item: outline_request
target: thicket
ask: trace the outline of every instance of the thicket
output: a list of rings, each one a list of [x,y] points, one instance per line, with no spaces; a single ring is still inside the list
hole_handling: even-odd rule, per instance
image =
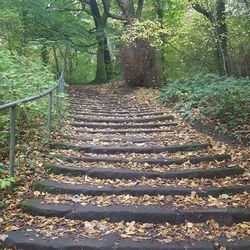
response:
[[[202,121],[207,124],[214,126],[220,131],[226,133],[230,132],[240,139],[245,125],[249,125],[250,119],[250,79],[229,77],[219,77],[218,75],[210,74],[206,75],[200,74],[193,77],[174,80],[168,82],[163,88],[161,92],[160,99],[163,102],[170,102],[174,103],[176,108],[182,113],[189,122]]]
[[[12,52],[3,46],[0,46],[0,59],[1,63],[0,68],[0,105],[35,95],[51,87],[55,84],[54,76],[50,68],[51,67],[44,66],[37,54],[36,47],[30,47],[29,52],[25,56]],[[25,136],[27,132],[32,138],[36,133],[37,137],[46,123],[47,119],[46,117],[47,113],[48,101],[46,97],[42,99],[34,102],[24,104],[17,107],[17,121],[18,121],[16,129],[18,138],[26,137]],[[8,152],[9,124],[9,114],[10,110],[3,110],[0,115],[0,162],[5,160]],[[7,168],[4,168],[3,163],[0,163],[0,187],[4,188],[9,185],[13,180],[13,178],[4,179],[1,176],[6,176]],[[29,144],[32,140],[24,142]]]

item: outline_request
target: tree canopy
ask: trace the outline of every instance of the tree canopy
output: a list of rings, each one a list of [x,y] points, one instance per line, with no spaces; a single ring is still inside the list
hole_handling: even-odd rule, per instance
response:
[[[154,1],[140,0],[59,0],[55,1],[49,0],[40,0],[36,1],[26,0],[1,1],[0,21],[1,27],[0,35],[1,39],[1,46],[5,46],[10,50],[24,55],[29,52],[30,46],[36,47],[44,64],[51,64],[55,71],[64,66],[67,80],[70,83],[97,82],[104,82],[121,77],[117,61],[117,53],[124,43],[123,36],[141,37],[157,41],[156,51],[160,62],[160,66],[164,73],[164,79],[196,74],[202,72],[224,75],[249,76],[249,39],[250,35],[249,26],[249,2],[245,0],[232,1],[228,0],[179,0],[175,1],[165,0]]]

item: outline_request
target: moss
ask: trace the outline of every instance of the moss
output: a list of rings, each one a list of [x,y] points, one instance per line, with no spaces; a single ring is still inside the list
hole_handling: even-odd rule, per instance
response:
[[[166,120],[170,120],[174,121],[175,119],[176,118],[172,115],[167,115],[169,116],[164,116],[163,119]]]
[[[32,207],[34,203],[34,200],[28,199],[29,200],[25,200],[21,201],[19,205],[20,207],[20,208],[24,209],[22,208]]]
[[[53,154],[48,154],[48,158],[51,159],[55,159],[56,158],[60,159],[64,161],[71,162],[75,161],[69,157],[63,155]]]
[[[39,191],[45,193],[49,193],[56,194],[60,193],[60,189],[58,189],[53,187],[47,186],[41,183],[42,182],[38,182],[33,185],[33,190]]]
[[[34,209],[35,201],[31,199],[27,199],[29,200],[24,200],[21,202],[20,202],[19,206],[22,210],[22,211],[30,214],[34,214],[32,215],[36,214],[36,210],[35,212],[36,209]]]
[[[46,156],[50,159],[58,158],[58,155],[50,153]]]
[[[56,144],[52,144],[51,147],[54,149],[71,149],[71,146],[66,144],[54,143]]]
[[[203,149],[211,146],[211,144],[195,144],[191,145],[187,147],[189,151],[195,151]]]
[[[55,165],[47,163],[47,164],[44,165],[45,170],[47,173],[60,174],[60,170],[57,169]]]

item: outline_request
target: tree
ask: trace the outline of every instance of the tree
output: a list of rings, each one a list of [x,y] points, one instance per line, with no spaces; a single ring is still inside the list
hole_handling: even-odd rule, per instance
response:
[[[1,29],[0,34],[4,31],[4,35],[9,42],[9,46],[25,53],[29,50],[29,46],[37,46],[40,50],[40,55],[44,65],[54,63],[56,73],[62,67],[65,62],[69,65],[64,65],[65,71],[65,76],[69,83],[73,82],[73,75],[76,69],[81,67],[79,63],[77,66],[75,61],[82,57],[81,54],[84,53],[93,67],[89,70],[93,71],[96,64],[93,60],[93,54],[97,53],[96,46],[96,28],[93,29],[94,21],[91,14],[89,18],[82,9],[80,2],[60,0],[55,1],[45,0],[39,0],[34,2],[33,0],[15,0],[11,1],[1,0],[2,5],[7,11],[1,16],[0,21],[1,25],[6,31]],[[107,64],[111,62],[110,54],[105,52],[105,63]],[[83,67],[82,72],[86,71]],[[13,26],[10,30],[10,25]],[[8,12],[11,13],[6,16]],[[14,17],[15,13],[17,17]],[[18,20],[14,22],[17,18]]]
[[[109,7],[106,0],[102,0],[105,12],[109,17],[119,20],[124,21],[126,27],[128,27],[132,25],[134,21],[140,19],[142,13],[144,2],[144,0],[116,0],[116,2],[122,14],[121,15],[111,14],[109,10]],[[136,4],[136,8],[135,6]]]
[[[218,66],[224,74],[227,77],[230,73],[230,65],[228,51],[228,31],[226,19],[226,4],[225,0],[216,0],[215,5],[215,10],[213,11],[208,8],[203,7],[201,4],[194,1],[190,0],[191,3],[193,8],[198,12],[205,16],[210,22],[211,23],[214,30],[214,34],[216,46],[216,57],[218,62]]]
[[[111,57],[108,44],[107,37],[105,30],[105,27],[107,23],[108,17],[107,12],[103,10],[103,13],[101,13],[101,8],[100,4],[98,4],[96,0],[80,0],[82,4],[82,9],[92,16],[93,20],[94,20],[95,28],[96,40],[98,45],[97,54],[97,59],[96,76],[93,82],[98,83],[106,82],[111,78],[109,69],[110,67],[111,61]],[[106,0],[105,3],[105,8],[106,8],[108,12],[110,8],[110,0]],[[89,5],[90,11],[86,10],[86,5]]]
[[[137,37],[139,38],[132,41],[134,42],[129,42],[123,46],[120,51],[119,56],[119,60],[120,66],[123,72],[123,75],[128,84],[135,86],[142,86],[149,87],[158,85],[159,81],[158,73],[156,69],[156,58],[154,49],[147,40]],[[119,20],[123,22],[127,33],[131,32],[134,25],[141,17],[144,5],[144,0],[116,0],[116,3],[121,13],[122,14],[115,14],[111,13],[105,0],[102,1],[106,15],[114,19]]]

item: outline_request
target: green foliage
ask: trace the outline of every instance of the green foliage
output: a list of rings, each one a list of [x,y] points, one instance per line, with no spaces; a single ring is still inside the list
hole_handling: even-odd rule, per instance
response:
[[[157,21],[153,21],[148,20],[144,21],[136,21],[131,28],[126,31],[121,37],[122,41],[128,44],[133,43],[138,40],[146,40],[149,42],[151,46],[158,47],[162,46],[163,41],[161,39],[161,35],[165,32],[167,32],[167,30],[162,29],[160,23]]]
[[[239,131],[243,125],[248,124],[250,117],[250,80],[242,78],[232,78],[234,77],[227,78],[212,74],[204,75],[200,74],[190,78],[185,78],[171,81],[165,85],[161,92],[160,100],[164,102],[169,101],[178,102],[178,109],[183,112],[188,119],[200,119],[209,122],[213,122],[218,125],[218,127],[235,132]]]
[[[1,179],[0,177],[0,191],[1,189],[3,190],[11,186],[15,181],[16,180],[12,177],[8,177],[8,178]]]
[[[11,186],[11,183],[12,185],[15,181],[15,178],[12,177],[4,178],[1,176],[4,175],[4,166],[0,161],[0,191],[1,189],[3,190]],[[0,206],[1,208],[1,204]]]
[[[9,49],[15,49],[19,47],[20,47],[20,42],[22,38],[23,30],[23,29],[20,17],[17,12],[16,9],[12,8],[6,9],[1,9],[0,7],[0,25],[1,27],[0,32],[0,36],[6,43]]]
[[[0,60],[2,63],[0,67],[0,105],[35,95],[51,87],[54,83],[54,77],[49,68],[43,65],[36,54],[36,50],[33,50],[32,56],[28,56],[18,55],[17,53],[11,52],[6,48],[0,45]],[[47,97],[41,100],[21,105],[17,107],[18,121],[19,131],[18,129],[19,134],[28,127],[37,127],[40,123],[40,119],[47,114]],[[2,150],[1,158],[5,157],[4,152],[7,152],[8,141],[9,110],[1,111],[0,122],[0,146]],[[31,53],[31,47],[30,49],[30,55]]]
[[[53,75],[48,67],[45,67],[37,56],[31,56],[27,57],[16,54],[18,53],[11,52],[6,48],[0,45],[0,59],[1,63],[0,70],[0,85],[1,89],[0,96],[0,104],[2,104],[16,100],[24,98],[30,95],[33,95],[42,90],[48,89],[50,87],[54,84]],[[33,50],[34,54],[36,52]]]
[[[70,62],[71,67],[66,67],[64,68],[65,72],[65,79],[68,84],[86,84],[90,82],[94,79],[95,75],[95,71],[92,69],[94,69],[96,65],[95,58],[90,58],[85,56],[85,54],[79,54],[71,59],[71,64]]]
[[[218,1],[192,0],[193,1],[183,0],[178,0],[174,1],[168,0],[154,0],[152,4],[153,8],[148,7],[147,12],[147,18],[152,21],[156,20],[161,23],[161,27],[165,32],[160,36],[163,42],[160,47],[161,54],[163,59],[162,64],[166,78],[177,79],[181,77],[187,77],[201,73],[205,74],[208,73],[220,74],[221,70],[218,66],[218,37],[216,36],[214,26],[209,19],[202,14],[193,9],[192,4],[200,4],[205,10],[210,11],[216,20],[216,5]],[[227,33],[222,36],[227,38],[227,42],[230,68],[231,75],[242,76],[250,76],[249,70],[250,62],[249,57],[250,53],[249,44],[249,27],[250,23],[249,12],[244,1],[236,1],[226,0],[226,9],[225,16],[227,27]]]

